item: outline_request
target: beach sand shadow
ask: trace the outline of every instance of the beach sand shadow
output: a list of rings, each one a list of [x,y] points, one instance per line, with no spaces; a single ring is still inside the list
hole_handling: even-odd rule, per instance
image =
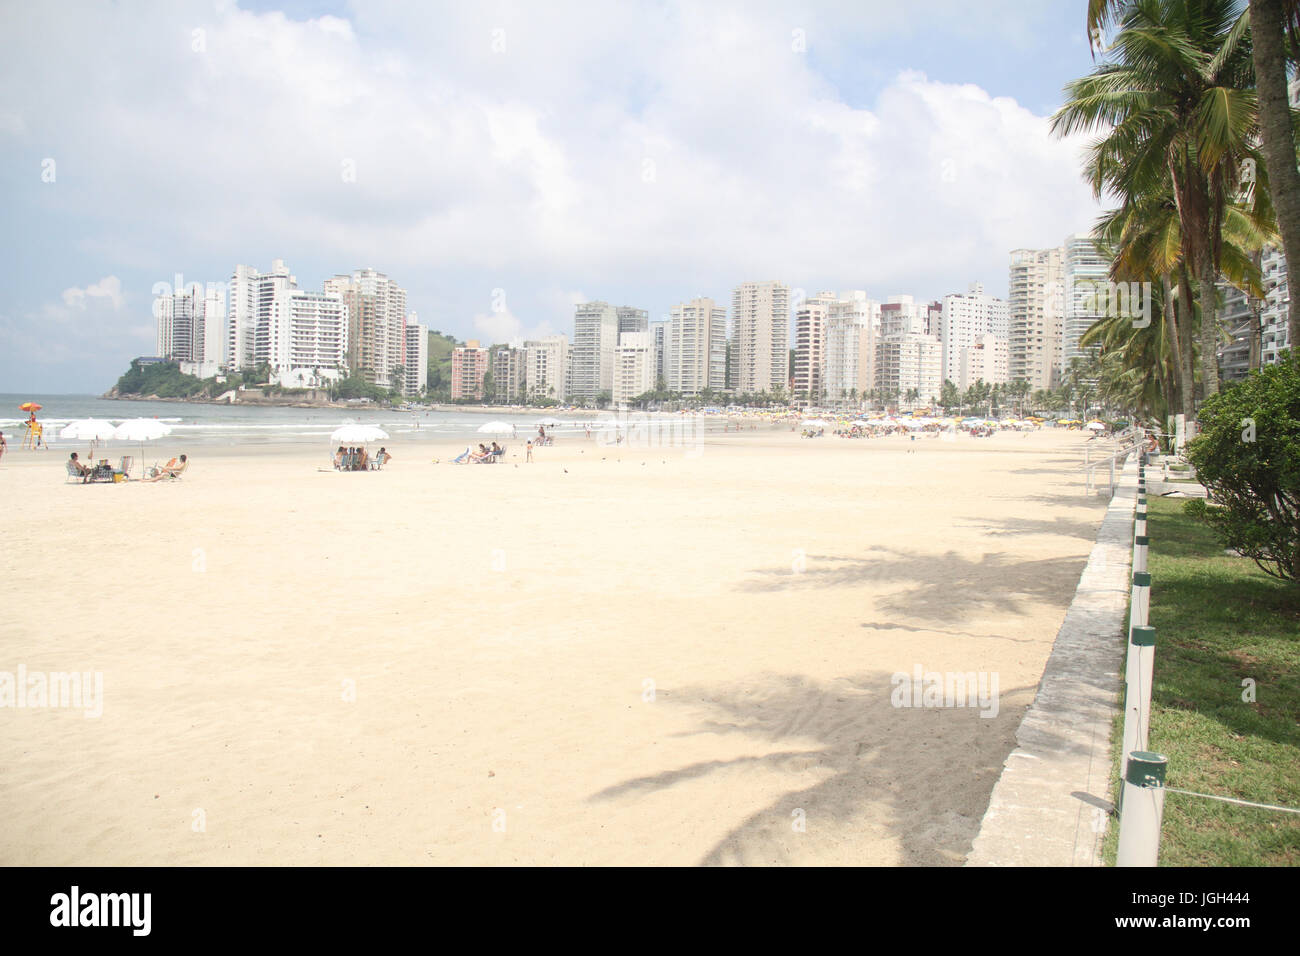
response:
[[[699,861],[702,865],[772,865],[806,862],[810,856],[845,863],[872,862],[862,857],[865,847],[878,844],[882,857],[898,850],[905,865],[960,865],[969,851],[1007,753],[1013,746],[1014,725],[1036,688],[1001,688],[1002,710],[996,719],[981,718],[976,708],[901,708],[891,705],[891,675],[875,674],[822,682],[804,676],[778,675],[723,688],[687,687],[673,690],[672,703],[699,711],[699,733],[744,737],[773,749],[763,753],[699,762],[648,776],[628,779],[592,795],[592,802],[633,799],[719,774],[733,777],[728,785],[745,788],[753,772],[790,774],[788,790],[731,828]],[[792,824],[800,810],[807,828],[799,833]]]
[[[790,566],[751,570],[752,577],[737,584],[736,589],[749,592],[773,592],[858,587],[869,582],[897,583],[911,586],[901,592],[882,595],[876,601],[876,608],[908,620],[962,622],[978,611],[1020,614],[1022,601],[1057,601],[1074,590],[1086,561],[1084,557],[1065,557],[1017,561],[1000,552],[986,553],[973,560],[954,552],[932,554],[875,546],[868,549],[872,556],[807,555],[805,569],[796,573]]]

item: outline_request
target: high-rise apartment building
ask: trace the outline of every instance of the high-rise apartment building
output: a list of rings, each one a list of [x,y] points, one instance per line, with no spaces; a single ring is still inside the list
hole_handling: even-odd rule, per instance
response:
[[[754,394],[787,389],[789,374],[789,338],[790,302],[788,285],[775,281],[744,282],[733,291],[732,308],[732,329],[735,358],[736,389],[741,393]]]
[[[228,367],[234,370],[249,368],[261,362],[270,361],[269,331],[273,307],[278,298],[297,287],[296,277],[292,276],[282,259],[273,259],[270,273],[262,273],[246,265],[236,265],[230,281],[228,300],[227,342],[225,361]]]
[[[569,347],[567,337],[563,335],[555,335],[525,342],[525,386],[529,399],[548,399],[563,400],[567,393]]]
[[[1062,257],[1063,287],[1063,322],[1061,344],[1060,374],[1067,372],[1072,360],[1097,351],[1096,347],[1084,350],[1079,343],[1083,335],[1095,322],[1104,317],[1103,311],[1110,302],[1109,296],[1100,294],[1100,289],[1109,283],[1109,262],[1097,249],[1091,236],[1082,233],[1070,236],[1064,241]]]
[[[793,397],[816,404],[824,397],[823,372],[825,361],[825,328],[828,309],[836,300],[834,292],[821,292],[795,307],[795,354],[793,374]]]
[[[861,291],[843,292],[826,306],[822,379],[825,397],[832,402],[861,400],[875,385],[879,327],[881,322],[881,305]]]
[[[648,331],[621,333],[615,350],[612,389],[612,401],[616,404],[623,404],[652,390],[654,386],[654,370],[655,362],[653,340]]]
[[[877,354],[876,389],[887,404],[904,400],[914,389],[920,403],[930,404],[938,400],[942,385],[942,343],[937,336],[916,332],[895,332],[883,337]]]
[[[324,291],[339,294],[349,311],[349,348],[348,363],[354,375],[359,375],[367,382],[387,388],[402,387],[402,383],[393,381],[392,372],[397,365],[404,365],[406,313],[406,291],[382,273],[368,268],[345,275],[338,275],[324,282]]]
[[[221,289],[216,286],[206,289],[196,283],[186,289],[158,296],[153,307],[157,325],[157,355],[178,362],[183,372],[205,378],[215,375],[224,364],[225,303]]]
[[[452,352],[450,394],[452,400],[469,398],[482,401],[484,397],[484,381],[489,368],[490,360],[489,349],[481,346],[477,340],[468,340],[464,346],[454,348]]]
[[[1059,379],[1064,313],[1063,248],[1038,250],[1021,249],[1011,252],[1008,305],[1009,338],[1008,342],[1008,381],[1024,381],[1033,389],[1054,388]]]
[[[649,332],[652,337],[653,346],[655,351],[655,377],[656,383],[662,381],[666,385],[668,378],[670,355],[669,345],[671,319],[662,319],[649,322]],[[724,349],[725,353],[725,312],[724,312],[723,335]]]
[[[491,364],[493,401],[500,404],[513,404],[522,403],[525,397],[525,387],[526,351],[522,348],[504,346],[492,349]]]
[[[595,301],[576,306],[572,359],[569,364],[570,394],[574,399],[593,401],[602,393],[612,393],[614,352],[618,341],[619,316],[616,307],[602,301]]]
[[[981,283],[971,283],[967,293],[947,295],[943,298],[941,340],[943,347],[943,379],[955,382],[959,379],[963,351],[974,346],[977,340],[989,334],[1005,342],[1008,338],[1009,328],[1007,302],[985,293]]]
[[[687,395],[695,395],[707,388],[718,392],[725,388],[726,359],[726,310],[707,297],[699,297],[673,307],[666,331],[667,341],[665,349],[668,389]]]
[[[402,393],[408,397],[422,394],[427,388],[428,358],[428,327],[419,322],[415,312],[407,316],[404,331],[403,381],[401,385]]]

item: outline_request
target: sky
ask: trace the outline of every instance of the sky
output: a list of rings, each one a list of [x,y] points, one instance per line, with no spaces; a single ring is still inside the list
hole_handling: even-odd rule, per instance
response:
[[[1010,250],[1058,246],[1066,235],[1090,229],[1100,209],[1078,172],[1084,140],[1057,140],[1048,129],[1065,84],[1093,68],[1084,28],[1085,0],[778,2],[341,2],[90,2],[1,0],[6,29],[0,32],[0,281],[0,391],[101,393],[135,357],[156,352],[152,302],[159,283],[223,283],[240,263],[264,270],[283,258],[303,288],[318,289],[329,276],[371,266],[408,290],[408,308],[433,330],[495,342],[572,331],[574,303],[599,299],[665,316],[673,305],[704,294],[727,306],[737,283],[775,278],[803,291],[863,289],[879,300],[898,293],[930,300],[979,282],[1005,296]]]

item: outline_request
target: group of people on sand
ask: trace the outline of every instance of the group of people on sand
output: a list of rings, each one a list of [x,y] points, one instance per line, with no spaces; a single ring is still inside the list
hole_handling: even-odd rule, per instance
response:
[[[381,468],[391,460],[391,456],[382,445],[372,458],[363,446],[339,446],[334,458],[334,466],[336,470],[347,471],[363,471],[370,470],[372,465]]]
[[[450,461],[454,463],[492,463],[505,455],[505,449],[494,440],[489,447],[480,443],[477,449],[473,451],[468,447],[458,456]]]
[[[71,452],[69,458],[68,469],[70,475],[80,476],[83,483],[101,478],[105,480],[117,480],[112,478],[114,472],[111,466],[105,463],[94,465],[83,463],[76,452]],[[160,467],[151,469],[152,473],[139,480],[146,482],[153,482],[177,478],[183,475],[188,465],[187,455],[182,454],[169,460],[166,464]],[[124,459],[124,467],[128,466],[129,459]]]

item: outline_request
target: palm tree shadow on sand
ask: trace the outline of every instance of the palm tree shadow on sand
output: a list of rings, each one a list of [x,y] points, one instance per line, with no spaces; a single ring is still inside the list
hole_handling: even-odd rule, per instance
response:
[[[593,802],[634,799],[723,774],[738,793],[771,789],[773,772],[790,778],[775,785],[784,792],[729,830],[699,861],[704,865],[762,865],[815,862],[846,864],[898,862],[913,865],[958,865],[968,853],[1006,754],[1013,748],[1015,727],[1035,688],[1001,688],[999,716],[983,719],[978,708],[901,708],[891,705],[891,675],[879,673],[824,682],[801,675],[770,675],[761,680],[720,688],[689,687],[672,690],[669,707],[688,707],[699,714],[699,734],[749,738],[766,752],[703,761],[618,783],[591,796]],[[801,811],[805,829],[795,828]]]
[[[1058,602],[1073,592],[1086,561],[1081,557],[1015,560],[1000,552],[984,553],[974,560],[952,551],[938,554],[874,546],[867,549],[869,556],[807,555],[805,568],[797,572],[789,566],[752,570],[751,577],[735,585],[740,591],[766,592],[858,587],[871,581],[908,586],[905,590],[876,597],[874,606],[880,611],[897,614],[902,621],[961,623],[977,612],[1022,614],[1022,602]]]

